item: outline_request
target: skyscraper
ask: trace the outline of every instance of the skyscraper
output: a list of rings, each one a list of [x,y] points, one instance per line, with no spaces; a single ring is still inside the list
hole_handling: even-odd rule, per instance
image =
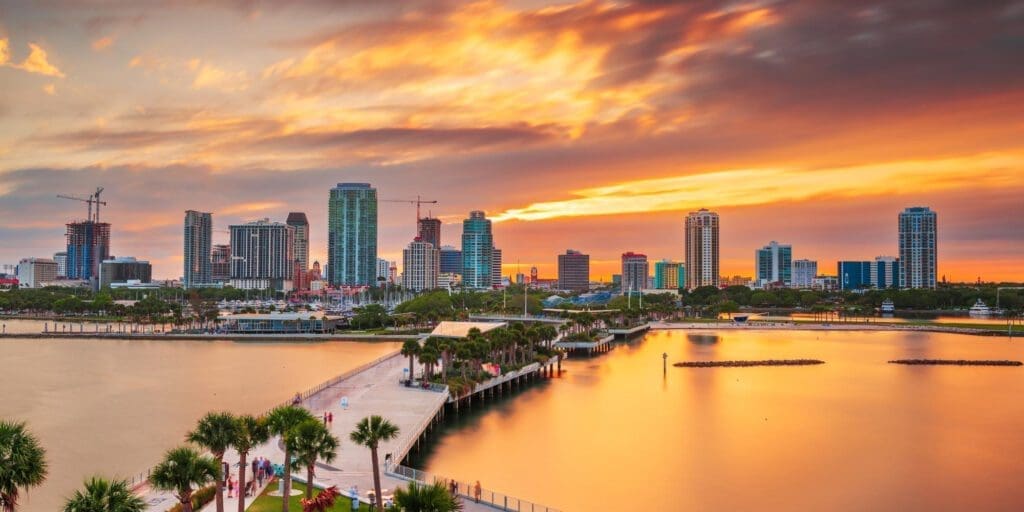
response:
[[[273,289],[277,291],[287,291],[292,289],[294,265],[294,228],[285,224],[265,219],[245,224],[230,226],[231,252],[231,286],[241,289]]]
[[[285,223],[294,229],[294,245],[293,249],[294,257],[293,281],[294,289],[299,290],[308,290],[309,245],[309,222],[304,212],[289,212]]]
[[[110,257],[110,242],[111,224],[91,221],[83,221],[66,224],[67,254],[67,265],[66,272],[68,278],[89,281],[98,283],[99,264]]]
[[[432,290],[438,287],[439,261],[439,251],[431,243],[424,241],[417,237],[403,251],[403,267],[402,286],[406,289],[414,291]]]
[[[418,219],[418,237],[424,242],[432,244],[436,250],[441,247],[441,232],[442,224],[440,219],[428,217]]]
[[[632,252],[627,252],[622,254],[621,259],[621,266],[622,270],[621,279],[621,290],[625,293],[642,291],[647,288],[649,272],[649,265],[646,255]]]
[[[211,282],[216,283],[225,283],[230,280],[231,266],[231,246],[227,244],[218,244],[213,246],[211,253]]]
[[[498,287],[502,286],[502,249],[492,248],[492,261],[491,266],[492,270],[491,275],[491,285],[494,287]]]
[[[377,258],[376,262],[376,283],[383,286],[389,282],[391,262],[383,258]]]
[[[376,189],[365,183],[339,183],[330,193],[328,209],[328,279],[331,285],[374,285],[376,274],[378,206]]]
[[[564,254],[558,255],[558,289],[562,290],[582,292],[588,291],[590,278],[589,271],[589,255],[568,248]]]
[[[212,282],[211,256],[212,242],[212,214],[187,209],[184,220],[184,269],[182,285],[187,289],[193,287],[207,285]]]
[[[685,221],[685,245],[686,287],[691,290],[702,286],[719,286],[719,217],[717,213],[711,212],[706,209],[701,209],[696,212],[690,212]]]
[[[937,260],[937,214],[928,207],[909,207],[899,214],[899,282],[901,288],[936,288]]]
[[[685,288],[685,264],[669,260],[668,259],[655,262],[654,280],[653,287],[656,289],[667,289],[676,290],[680,288]]]
[[[462,251],[452,246],[446,246],[448,245],[440,247],[440,273],[453,273],[461,276],[463,269]]]
[[[484,211],[471,211],[469,218],[463,220],[462,247],[462,258],[463,262],[462,275],[462,282],[464,287],[474,289],[484,289],[491,288],[493,282],[492,273],[493,239],[491,225],[491,221],[487,219]]]
[[[787,244],[780,244],[772,240],[768,245],[755,251],[755,257],[756,281],[758,286],[763,287],[770,285],[792,286],[792,247]]]
[[[797,288],[808,289],[813,286],[814,279],[817,275],[817,262],[813,260],[803,259],[793,261],[793,274],[792,286]]]

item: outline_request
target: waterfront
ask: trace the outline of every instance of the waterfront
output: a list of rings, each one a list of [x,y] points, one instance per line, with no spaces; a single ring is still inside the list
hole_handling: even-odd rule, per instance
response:
[[[0,340],[0,357],[5,371],[0,372],[0,417],[27,421],[47,449],[51,469],[45,485],[31,490],[23,501],[25,512],[52,512],[85,477],[94,474],[127,476],[157,463],[165,450],[180,443],[184,435],[202,414],[213,409],[258,413],[289,398],[292,394],[396,349],[400,344],[388,342],[266,343],[238,343],[221,341],[65,340],[24,340],[10,338]]]
[[[531,388],[517,396],[465,416],[442,432],[420,464],[430,471],[473,481],[574,512],[612,509],[677,510],[1019,510],[1024,494],[1019,484],[1024,425],[1024,373],[1013,367],[910,367],[888,364],[888,360],[905,358],[1024,359],[1024,346],[1013,340],[917,332],[749,331],[653,331],[641,340],[593,358],[568,360],[563,377]],[[816,366],[694,369],[671,367],[677,360],[815,358],[827,362]],[[662,374],[662,352],[669,354],[667,374]]]

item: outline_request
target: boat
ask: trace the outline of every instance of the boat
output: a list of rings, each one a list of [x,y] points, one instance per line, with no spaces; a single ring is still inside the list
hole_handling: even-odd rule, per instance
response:
[[[880,312],[884,314],[887,313],[894,313],[895,309],[895,305],[891,299],[885,299],[882,303],[880,308]]]
[[[979,298],[974,305],[970,308],[969,313],[970,316],[988,316],[992,314],[992,310]]]

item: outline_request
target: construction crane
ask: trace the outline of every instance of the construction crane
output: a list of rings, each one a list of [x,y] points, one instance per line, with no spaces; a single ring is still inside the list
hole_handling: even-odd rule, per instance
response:
[[[439,202],[436,200],[422,200],[418,194],[415,200],[382,200],[382,202],[392,202],[399,203],[416,204],[416,218],[417,224],[421,218],[420,212],[420,208],[422,204],[436,204]]]
[[[87,221],[99,223],[99,219],[100,205],[106,206],[107,202],[99,200],[104,188],[98,186],[95,193],[91,194],[86,198],[76,197],[78,196],[62,195],[60,194],[56,196],[60,198],[84,202],[86,201],[88,210]],[[95,216],[93,213],[93,204],[95,204]]]

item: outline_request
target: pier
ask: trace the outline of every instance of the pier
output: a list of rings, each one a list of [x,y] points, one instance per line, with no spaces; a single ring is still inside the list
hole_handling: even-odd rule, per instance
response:
[[[634,335],[638,333],[645,332],[651,329],[651,323],[645,323],[636,326],[625,328],[613,328],[607,330],[610,334],[624,338]]]
[[[556,347],[567,351],[570,353],[586,353],[588,356],[596,353],[603,353],[609,351],[615,339],[615,334],[609,334],[593,342],[581,341],[559,341],[553,344]]]

